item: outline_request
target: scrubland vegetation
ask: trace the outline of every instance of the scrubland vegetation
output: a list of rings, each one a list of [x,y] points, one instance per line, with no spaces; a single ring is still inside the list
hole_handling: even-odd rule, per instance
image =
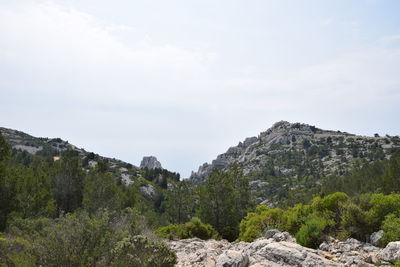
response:
[[[256,198],[250,188],[249,183],[254,174],[244,175],[239,165],[233,164],[228,170],[214,170],[202,184],[193,185],[184,180],[179,182],[179,175],[163,170],[141,170],[136,182],[122,185],[115,176],[109,172],[107,162],[100,162],[96,167],[89,170],[82,168],[84,160],[71,150],[65,151],[57,161],[42,155],[31,155],[10,149],[0,135],[0,266],[174,266],[177,257],[162,239],[181,239],[195,237],[203,239],[219,239],[251,241],[261,236],[266,230],[274,228],[289,232],[296,237],[298,243],[308,247],[317,247],[328,235],[342,240],[351,236],[365,242],[370,234],[381,229],[386,233],[379,243],[384,247],[388,242],[400,239],[400,154],[394,154],[391,158],[356,167],[344,176],[324,176],[313,186],[306,186],[288,193],[288,199],[273,205],[257,205]],[[139,188],[145,182],[154,186],[156,194],[150,199],[144,197]]]

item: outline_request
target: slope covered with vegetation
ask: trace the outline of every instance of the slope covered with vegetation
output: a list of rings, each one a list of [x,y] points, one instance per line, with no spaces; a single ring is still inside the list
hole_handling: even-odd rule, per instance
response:
[[[364,241],[371,233],[381,229],[386,232],[381,244],[400,239],[400,157],[394,140],[382,156],[375,158],[353,158],[348,166],[343,162],[338,169],[346,169],[344,173],[334,172],[310,177],[306,168],[303,176],[289,178],[280,172],[273,174],[264,166],[250,172],[244,163],[235,162],[224,168],[215,168],[198,184],[180,179],[179,174],[162,169],[140,169],[118,160],[105,158],[57,140],[57,144],[65,144],[65,148],[56,149],[51,154],[41,154],[21,146],[25,137],[39,146],[40,140],[18,133],[19,141],[4,139],[0,134],[0,263],[11,266],[173,266],[177,256],[163,243],[162,238],[175,239],[195,237],[250,241],[260,236],[266,229],[275,228],[291,232],[303,246],[316,247],[328,236],[343,239],[353,237]],[[321,156],[310,155],[309,149],[317,144],[314,139],[309,147],[301,152],[293,150],[284,150],[273,158],[275,162],[282,162],[293,169],[300,168],[307,162],[293,160],[294,153],[313,162]],[[271,196],[274,202],[269,205],[259,205],[260,195]],[[263,192],[253,189],[256,183],[263,183],[268,190]],[[360,151],[372,151],[363,147]]]

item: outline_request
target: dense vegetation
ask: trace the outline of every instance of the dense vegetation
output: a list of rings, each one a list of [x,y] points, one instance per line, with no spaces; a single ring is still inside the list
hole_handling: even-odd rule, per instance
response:
[[[368,238],[371,233],[381,229],[385,231],[385,236],[380,240],[382,247],[391,241],[400,240],[400,194],[364,194],[351,198],[346,194],[342,192],[337,192],[321,198],[316,196],[309,204],[298,204],[285,210],[278,208],[272,209],[262,205],[257,207],[254,212],[250,212],[241,222],[239,239],[245,241],[251,241],[261,236],[263,232],[271,228],[275,228],[292,233],[300,244],[310,247],[317,247],[328,235],[342,240],[351,237],[364,241]]]
[[[33,155],[15,150],[11,150],[0,134],[0,265],[13,266],[145,266],[174,266],[177,257],[161,240],[154,235],[151,227],[160,226],[163,218],[156,211],[154,202],[143,197],[139,189],[141,183],[128,185],[121,184],[109,170],[107,162],[99,161],[96,167],[87,172],[83,167],[84,162],[74,150],[66,150],[57,162],[50,156]]]
[[[393,153],[393,157],[368,164],[353,164],[353,169],[344,175],[310,176],[299,177],[290,190],[286,180],[277,176],[272,165],[266,165],[262,170],[244,175],[239,165],[234,164],[227,170],[213,170],[207,179],[201,185],[192,185],[185,181],[180,181],[179,174],[160,169],[133,170],[129,165],[123,166],[135,174],[135,181],[128,184],[122,182],[120,173],[110,167],[110,163],[97,155],[90,153],[83,157],[73,150],[67,149],[60,154],[59,160],[54,160],[52,152],[48,155],[32,154],[10,148],[0,134],[0,264],[12,266],[125,266],[129,265],[152,266],[172,266],[176,260],[174,253],[161,241],[160,237],[174,239],[197,237],[204,239],[215,238],[250,241],[260,236],[266,229],[275,228],[291,232],[304,246],[317,247],[327,235],[341,239],[352,237],[365,241],[368,235],[380,229],[386,231],[380,245],[400,238],[400,154]],[[256,177],[268,182],[269,193],[277,195],[281,201],[271,206],[256,206],[257,196],[251,190],[250,184]],[[293,161],[293,166],[302,166],[291,156],[278,156],[276,160]],[[149,186],[155,190],[149,196],[140,190]],[[94,159],[98,163],[94,166],[88,167]]]

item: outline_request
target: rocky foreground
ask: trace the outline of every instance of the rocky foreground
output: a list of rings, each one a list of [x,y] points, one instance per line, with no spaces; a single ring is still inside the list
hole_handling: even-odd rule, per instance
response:
[[[254,267],[268,266],[273,267],[304,266],[346,266],[350,267],[357,266],[390,266],[397,261],[400,261],[400,241],[389,243],[385,249],[376,247],[368,243],[363,243],[354,239],[349,239],[342,242],[332,239],[328,242],[323,242],[317,250],[304,247],[296,243],[295,239],[291,237],[289,233],[275,230],[271,230],[266,233],[264,237],[258,239],[251,243],[242,242],[236,243],[230,243],[224,240],[220,241],[212,240],[203,240],[196,238],[177,241],[170,241],[169,246],[176,252],[178,259],[178,267],[194,266],[221,267],[245,267],[249,266]]]

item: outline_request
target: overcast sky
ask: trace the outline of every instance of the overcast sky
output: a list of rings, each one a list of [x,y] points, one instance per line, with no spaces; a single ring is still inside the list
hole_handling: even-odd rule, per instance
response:
[[[383,134],[400,135],[400,1],[394,0],[325,0],[226,1],[204,0],[199,1],[66,0],[50,1],[0,0],[0,126],[21,130],[35,136],[60,137],[78,146],[105,156],[118,158],[138,166],[144,155],[156,155],[166,169],[179,172],[186,177],[201,164],[212,159],[246,137],[257,135],[279,120],[308,123],[324,129],[340,130],[363,135]]]

